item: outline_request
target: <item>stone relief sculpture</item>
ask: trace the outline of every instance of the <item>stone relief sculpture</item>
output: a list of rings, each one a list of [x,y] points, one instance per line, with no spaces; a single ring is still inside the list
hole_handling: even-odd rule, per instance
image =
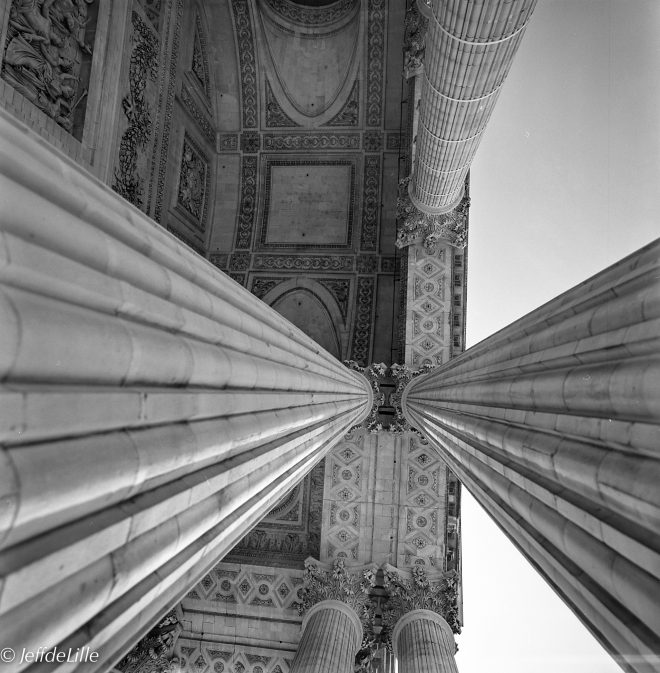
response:
[[[81,72],[84,55],[91,56],[93,47],[84,40],[89,20],[88,7],[96,0],[14,0],[10,10],[9,22],[2,71],[2,77],[21,94],[70,133],[74,132],[74,114],[87,94],[87,76]],[[77,135],[81,135],[83,129],[77,128]]]
[[[428,24],[428,20],[420,13],[414,0],[408,7],[406,13],[404,27],[404,77],[408,79],[422,72],[425,49],[425,41]]]
[[[208,167],[204,158],[193,146],[189,139],[185,137],[183,145],[177,201],[181,206],[201,224],[203,225],[206,187]]]

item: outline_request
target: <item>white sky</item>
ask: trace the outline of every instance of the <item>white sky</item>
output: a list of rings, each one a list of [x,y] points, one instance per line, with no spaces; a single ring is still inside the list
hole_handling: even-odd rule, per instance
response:
[[[468,347],[660,235],[660,3],[656,0],[540,0],[472,168],[467,325]],[[463,530],[464,627],[456,660],[461,673],[618,673],[620,669],[464,491]]]

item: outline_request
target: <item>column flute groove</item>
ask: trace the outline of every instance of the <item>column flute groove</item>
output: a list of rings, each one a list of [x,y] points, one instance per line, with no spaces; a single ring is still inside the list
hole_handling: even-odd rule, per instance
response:
[[[0,111],[0,403],[0,631],[15,650],[86,645],[100,654],[97,663],[80,664],[88,671],[108,669],[311,469],[351,427],[369,414],[373,396],[368,380],[345,367],[302,332],[4,112]],[[30,668],[24,661],[15,670]]]
[[[434,371],[412,380],[403,393],[403,408],[408,421],[426,435],[460,479],[518,547],[626,670],[647,673],[655,669],[660,651],[660,503],[660,459],[657,448],[660,437],[660,291],[660,241],[656,241],[515,322]]]

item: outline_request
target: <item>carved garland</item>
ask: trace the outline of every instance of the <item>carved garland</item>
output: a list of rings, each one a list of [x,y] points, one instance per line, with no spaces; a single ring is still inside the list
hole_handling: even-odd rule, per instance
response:
[[[122,101],[122,106],[129,124],[121,139],[119,154],[119,167],[115,170],[112,188],[119,194],[137,207],[142,206],[143,185],[144,179],[137,174],[138,152],[146,148],[151,136],[152,126],[151,110],[144,96],[144,91],[147,85],[147,78],[155,82],[158,63],[158,39],[142,20],[138,13],[132,12],[135,45],[130,56],[129,76],[130,88],[129,94]]]

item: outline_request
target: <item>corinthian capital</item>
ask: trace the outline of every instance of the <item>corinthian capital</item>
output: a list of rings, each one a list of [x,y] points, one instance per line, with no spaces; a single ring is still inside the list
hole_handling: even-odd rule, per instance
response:
[[[373,564],[361,567],[347,568],[343,558],[338,558],[331,564],[324,564],[311,557],[305,560],[304,583],[302,594],[302,603],[298,605],[298,610],[301,615],[319,602],[327,600],[338,600],[353,608],[362,621],[367,618],[369,594],[376,568]]]
[[[439,242],[443,241],[457,248],[464,248],[467,243],[469,197],[465,196],[455,208],[446,213],[428,213],[420,209],[412,200],[409,192],[410,176],[400,181],[397,203],[397,219],[399,223],[396,242],[396,246],[400,248],[417,243],[422,243],[430,254],[434,253]]]
[[[430,610],[437,613],[445,619],[454,633],[460,633],[460,625],[458,607],[459,575],[454,571],[439,573],[427,573],[423,568],[416,566],[409,570],[400,570],[386,563],[383,567],[384,573],[384,585],[389,595],[385,616],[385,621],[390,631],[399,619],[409,612],[420,609]]]

